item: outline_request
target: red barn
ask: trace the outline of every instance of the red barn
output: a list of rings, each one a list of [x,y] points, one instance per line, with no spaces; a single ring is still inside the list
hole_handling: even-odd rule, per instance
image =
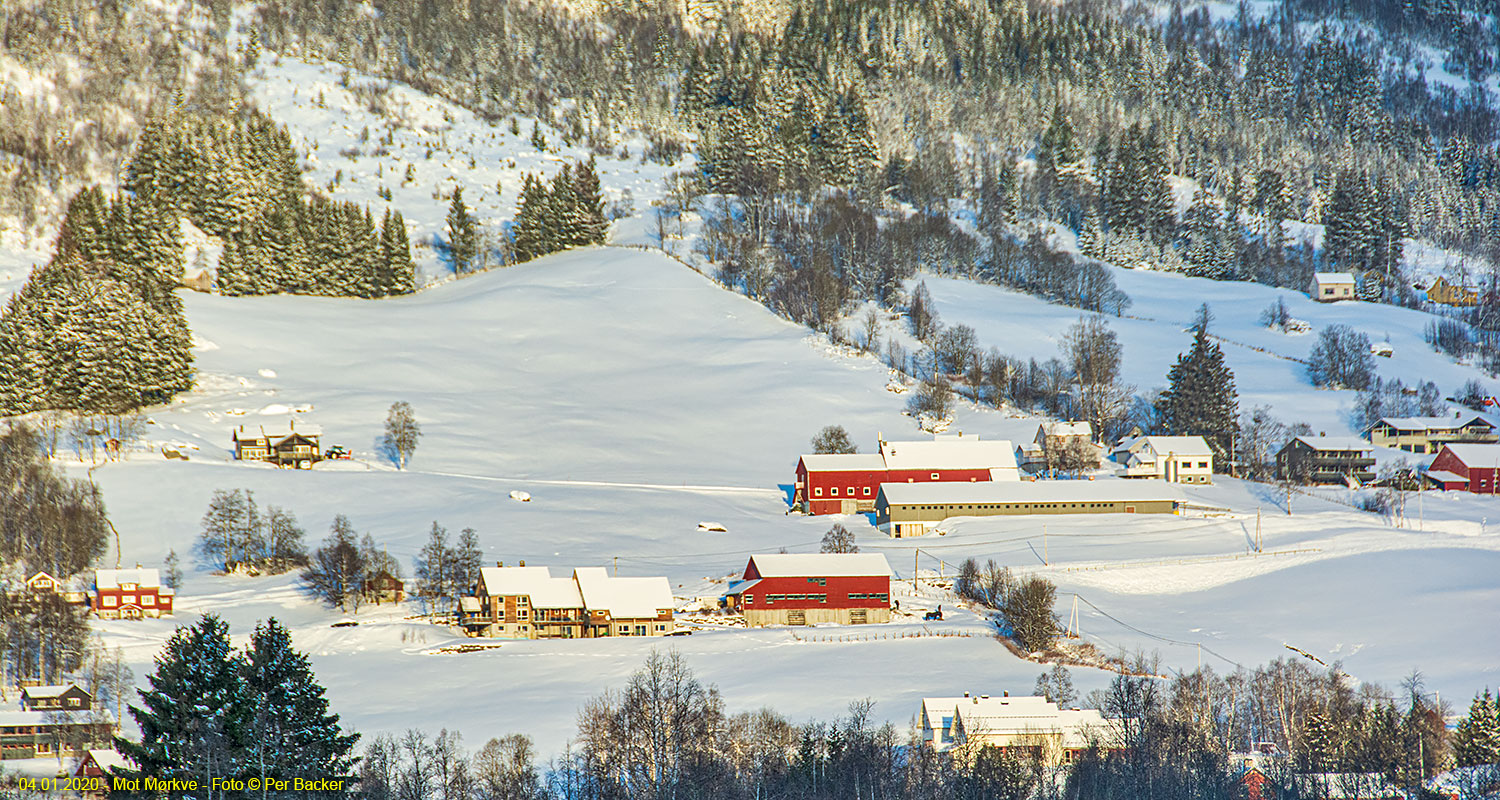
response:
[[[1497,482],[1500,478],[1500,444],[1453,443],[1445,445],[1435,458],[1426,474],[1428,479],[1444,490],[1460,490],[1480,494],[1496,494],[1500,492]]]
[[[932,441],[880,442],[877,454],[820,454],[802,455],[797,466],[793,506],[807,514],[851,514],[873,511],[880,483],[906,483],[944,481],[972,482],[998,480],[1019,480],[1014,448],[1009,440],[982,441],[978,436],[936,435]]]
[[[849,624],[882,623],[890,619],[890,567],[883,554],[814,554],[800,555],[775,554],[751,556],[741,580],[733,583],[726,595],[731,605],[742,610],[747,624],[752,627],[772,625],[800,625],[822,623]]]

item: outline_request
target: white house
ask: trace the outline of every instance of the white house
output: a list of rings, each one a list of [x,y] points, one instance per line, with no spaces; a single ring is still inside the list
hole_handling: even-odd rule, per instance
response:
[[[938,751],[967,746],[976,749],[987,745],[1010,749],[1027,749],[1051,765],[1067,762],[1095,743],[1107,748],[1114,744],[1117,726],[1094,709],[1064,709],[1040,696],[996,697],[965,694],[961,697],[923,698],[919,722],[924,744]]]
[[[1344,273],[1330,273],[1320,272],[1315,274],[1309,290],[1311,298],[1320,302],[1330,302],[1354,299],[1355,279],[1352,274]]]
[[[1212,484],[1214,454],[1208,443],[1200,436],[1141,436],[1121,441],[1111,456],[1121,466],[1120,475],[1127,478],[1159,478],[1171,482],[1190,484]]]

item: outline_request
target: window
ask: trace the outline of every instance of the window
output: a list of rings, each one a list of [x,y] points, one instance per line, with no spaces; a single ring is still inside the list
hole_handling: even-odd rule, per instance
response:
[[[809,577],[807,580],[808,583],[815,583],[821,586],[826,586],[826,578]]]
[[[755,596],[748,593],[743,596],[745,605],[753,604]]]
[[[1335,290],[1331,287],[1327,287],[1323,290],[1325,295],[1333,295]]]
[[[1199,462],[1198,467],[1201,469],[1209,469],[1209,463],[1205,461]]]
[[[137,597],[134,595],[125,595],[123,603],[133,605],[137,603]]]
[[[626,625],[621,625],[618,629],[619,635],[626,636],[631,635],[631,631],[630,626]]]
[[[647,625],[637,625],[635,629],[635,635],[642,636],[647,635]]]
[[[76,697],[67,698],[67,705],[70,707],[79,707],[81,704],[81,699]]]
[[[839,489],[836,487],[830,487],[830,494],[833,496],[839,496]]]
[[[822,497],[823,492],[822,488],[814,488],[814,496]]]
[[[847,494],[852,497],[856,495],[855,487],[847,487]]]
[[[934,471],[931,475],[931,480],[940,480],[940,473]]]
[[[151,595],[141,595],[141,605],[146,606],[155,606],[155,597]]]
[[[112,607],[116,606],[117,602],[117,598],[110,596],[102,598],[103,606],[108,607]]]
[[[868,497],[871,493],[871,488],[867,486],[863,488],[863,494]]]
[[[659,632],[663,632],[666,630],[666,626],[663,624],[657,624],[655,629]]]

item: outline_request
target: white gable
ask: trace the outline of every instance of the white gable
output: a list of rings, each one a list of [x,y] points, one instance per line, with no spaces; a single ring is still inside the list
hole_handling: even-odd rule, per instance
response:
[[[583,602],[577,585],[572,578],[552,578],[547,567],[485,567],[481,569],[481,587],[488,596],[529,596],[532,607],[557,608],[582,608]]]
[[[944,436],[927,441],[881,442],[881,452],[887,469],[934,469],[984,469],[1017,470],[1013,443],[1008,440],[982,440],[976,436]]]
[[[660,611],[674,608],[675,602],[670,590],[670,585],[665,577],[612,577],[601,567],[576,568],[574,575],[581,592],[585,607],[591,610],[607,610],[614,619],[644,618],[655,617]]]
[[[160,587],[159,571],[154,568],[135,568],[133,569],[101,569],[96,571],[96,585],[98,589],[117,589],[126,584],[132,584],[142,588],[151,589]]]

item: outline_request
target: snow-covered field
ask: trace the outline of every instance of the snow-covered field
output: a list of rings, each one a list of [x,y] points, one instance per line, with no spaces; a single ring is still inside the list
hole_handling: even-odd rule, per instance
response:
[[[861,444],[917,433],[873,358],[848,356],[661,254],[598,247],[564,254],[388,301],[187,295],[188,313],[201,340],[202,389],[151,415],[149,450],[94,470],[120,532],[123,561],[157,563],[169,547],[187,552],[212,489],[249,487],[260,501],[293,509],[315,540],[338,512],[409,560],[432,522],[478,529],[488,559],[565,568],[600,564],[630,575],[666,575],[683,599],[715,592],[710,580],[741,569],[752,552],[812,551],[833,519],[786,516],[785,486],[810,435],[826,423],[844,424]],[[923,574],[949,573],[968,555],[1046,574],[1058,582],[1065,617],[1076,590],[1084,635],[1105,649],[1159,648],[1173,668],[1197,663],[1197,644],[1247,665],[1290,654],[1283,642],[1344,665],[1357,678],[1391,683],[1417,665],[1441,691],[1465,694],[1497,679],[1500,643],[1475,626],[1500,605],[1500,536],[1477,530],[1486,500],[1426,497],[1423,533],[1390,528],[1384,519],[1319,499],[1298,497],[1288,518],[1269,489],[1227,479],[1191,493],[1201,504],[1233,509],[1217,517],[1060,517],[1036,518],[954,521],[947,535],[897,541],[883,538],[861,517],[846,518],[865,550],[886,553],[901,578],[909,580],[915,547]],[[140,677],[172,628],[202,609],[224,614],[238,636],[270,614],[290,623],[347,720],[362,731],[457,727],[473,740],[523,729],[554,753],[571,731],[578,704],[629,674],[652,647],[674,647],[740,710],[769,703],[798,718],[839,714],[852,698],[874,697],[877,715],[904,726],[922,694],[956,691],[1027,691],[1042,667],[1013,657],[966,611],[929,630],[964,635],[809,643],[790,630],[713,630],[657,641],[506,642],[497,652],[432,655],[455,636],[388,607],[361,610],[358,628],[329,628],[343,616],[304,597],[292,578],[213,577],[199,564],[184,586],[176,620],[98,623],[112,642],[125,645]],[[356,453],[356,461],[307,473],[232,463],[227,446],[233,425],[283,420],[291,408]],[[397,473],[374,454],[385,408],[396,399],[412,402],[426,432],[409,470]],[[1036,421],[967,408],[954,427],[991,437],[1030,438]],[[811,631],[816,636],[895,637],[929,629],[913,617],[885,626]],[[1259,507],[1266,552],[1311,551],[1243,559]],[[902,596],[904,609],[919,609],[952,599],[924,584],[922,597]],[[1109,675],[1079,668],[1074,677],[1084,690],[1102,685]],[[165,442],[191,453],[190,462],[164,459],[153,450]],[[727,534],[697,531],[704,519],[724,523]],[[515,488],[531,493],[530,504],[509,499]]]

